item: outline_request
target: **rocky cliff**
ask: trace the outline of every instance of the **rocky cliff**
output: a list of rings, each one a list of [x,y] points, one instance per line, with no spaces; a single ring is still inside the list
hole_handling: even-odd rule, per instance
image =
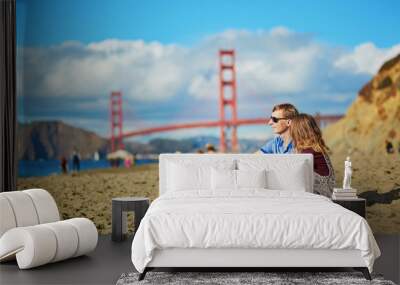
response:
[[[68,125],[60,121],[48,121],[44,122],[34,122],[26,124],[18,124],[18,142],[17,147],[19,159],[35,160],[40,159],[58,159],[62,156],[69,158],[75,149],[77,149],[83,159],[93,158],[94,152],[98,152],[101,154],[105,154],[107,150],[108,144],[107,140],[99,136],[93,132],[88,131]]]
[[[63,156],[69,158],[75,149],[80,153],[82,159],[93,159],[94,153],[98,152],[101,158],[105,158],[110,149],[109,140],[100,136],[93,132],[72,126],[60,121],[39,121],[26,124],[18,124],[18,137],[17,141],[18,159],[28,160],[51,159],[59,159]],[[133,153],[151,153],[153,150],[150,145],[134,142],[125,142],[126,149]]]
[[[400,141],[400,53],[398,56],[388,61],[382,66],[377,74],[366,84],[362,87],[353,103],[348,110],[344,118],[335,124],[328,126],[324,131],[324,138],[334,153],[341,153],[345,152],[351,154],[358,153],[365,155],[380,155],[386,153],[386,144],[391,143],[394,149],[394,155],[399,155]]]
[[[376,75],[366,84],[362,87],[354,101],[349,108],[344,118],[324,130],[324,138],[331,151],[331,159],[336,173],[336,187],[342,187],[342,183],[345,157],[350,155],[353,163],[353,170],[352,187],[356,189],[359,196],[367,199],[367,220],[375,233],[400,233],[400,118],[400,54],[384,64]],[[390,142],[392,149],[388,152],[387,147]]]

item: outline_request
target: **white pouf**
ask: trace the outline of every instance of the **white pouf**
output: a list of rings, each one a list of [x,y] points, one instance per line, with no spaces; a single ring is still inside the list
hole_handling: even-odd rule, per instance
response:
[[[7,192],[0,193],[0,212],[1,216],[0,229],[0,262],[16,258],[18,265],[20,269],[26,269],[86,254],[95,249],[98,241],[98,232],[93,222],[86,218],[75,218],[63,221],[59,221],[59,213],[55,202],[51,195],[46,191],[42,189],[29,189],[31,190]]]

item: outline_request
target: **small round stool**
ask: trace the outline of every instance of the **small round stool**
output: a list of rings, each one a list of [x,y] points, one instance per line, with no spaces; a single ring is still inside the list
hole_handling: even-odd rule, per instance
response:
[[[112,198],[112,241],[120,241],[124,240],[124,236],[127,232],[127,212],[134,212],[135,215],[134,220],[135,234],[139,226],[140,222],[144,216],[149,206],[150,202],[149,198],[137,197],[121,197],[117,198]]]

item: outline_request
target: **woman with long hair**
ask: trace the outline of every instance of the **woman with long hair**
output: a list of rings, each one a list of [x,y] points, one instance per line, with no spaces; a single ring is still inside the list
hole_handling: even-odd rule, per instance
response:
[[[309,153],[313,154],[314,160],[314,192],[329,197],[331,197],[335,183],[335,177],[333,168],[328,154],[329,150],[322,137],[322,133],[315,120],[312,116],[304,113],[301,113],[293,118],[291,122],[290,134],[293,142],[296,153]]]

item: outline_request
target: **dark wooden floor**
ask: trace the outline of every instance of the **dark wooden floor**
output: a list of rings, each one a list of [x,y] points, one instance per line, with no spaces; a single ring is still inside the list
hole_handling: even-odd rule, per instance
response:
[[[19,270],[15,262],[4,263],[0,265],[0,285],[17,284],[115,284],[121,274],[125,272],[133,272],[134,268],[131,262],[130,255],[130,250],[132,238],[120,243],[111,242],[110,236],[100,236],[98,245],[95,251],[88,255],[28,270]],[[385,278],[393,281],[398,284],[400,280],[400,235],[377,235],[376,238],[382,252],[382,256],[375,262],[374,272],[383,274]]]
[[[27,270],[19,270],[16,262],[11,262],[0,264],[0,285],[19,284],[115,284],[122,273],[127,272],[131,272],[135,270],[131,261],[130,257],[132,238],[119,243],[112,242],[110,235],[103,236],[99,236],[99,241],[96,250],[88,255],[58,262]]]

